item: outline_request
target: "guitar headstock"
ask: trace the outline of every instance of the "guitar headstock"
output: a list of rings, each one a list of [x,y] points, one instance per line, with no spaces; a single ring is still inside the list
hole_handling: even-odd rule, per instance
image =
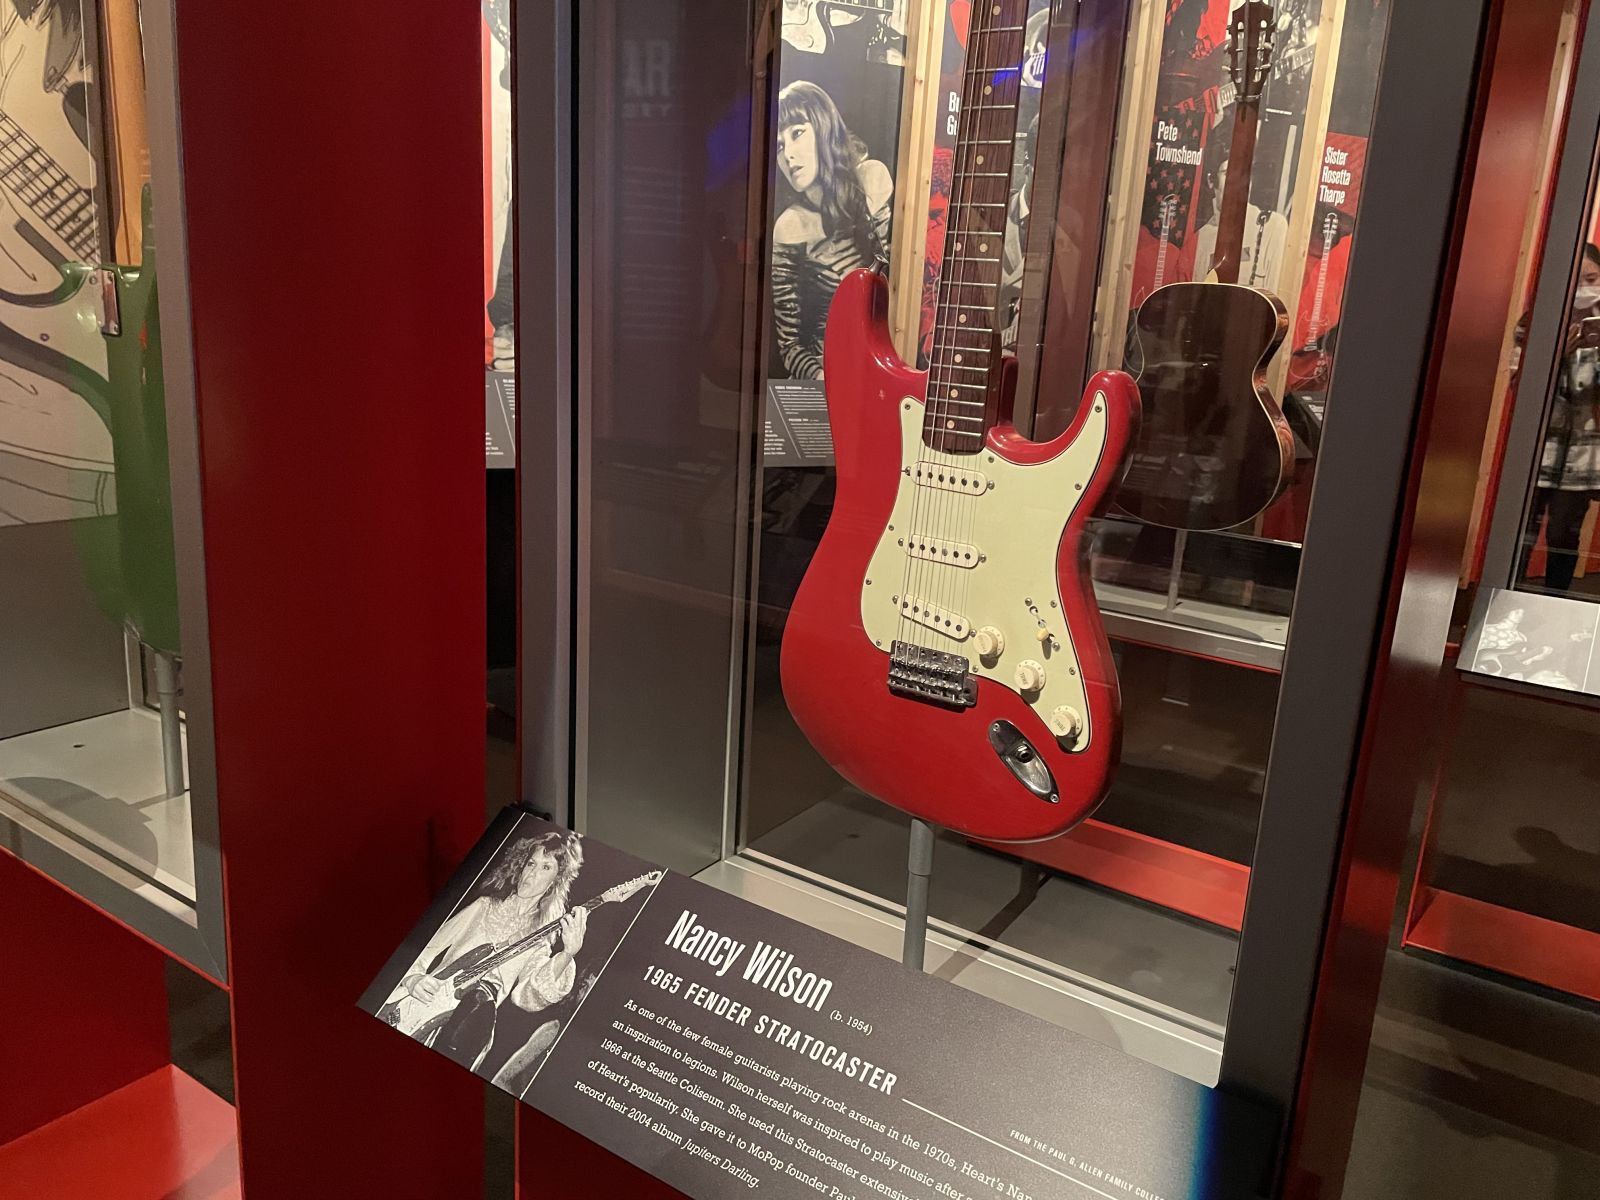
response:
[[[1176,194],[1169,194],[1160,201],[1159,211],[1163,230],[1170,231],[1175,222],[1179,200]]]
[[[664,875],[664,871],[658,870],[643,874],[635,878],[609,888],[601,894],[600,901],[608,903],[624,901],[646,886],[658,883]]]
[[[1276,32],[1276,14],[1269,0],[1246,0],[1232,12],[1229,25],[1229,72],[1240,102],[1260,101],[1270,71]]]
[[[1329,250],[1337,239],[1340,226],[1340,219],[1338,211],[1330,211],[1326,216],[1323,223],[1324,251]]]

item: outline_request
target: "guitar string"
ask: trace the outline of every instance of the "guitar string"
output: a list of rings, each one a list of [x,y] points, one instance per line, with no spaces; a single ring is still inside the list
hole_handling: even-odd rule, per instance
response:
[[[983,82],[992,78],[995,65],[992,58],[1002,5],[995,3],[987,7],[985,27],[966,70],[974,107],[969,111],[971,136],[962,151],[961,171],[969,179],[968,194],[955,269],[955,303],[965,312],[975,290],[982,301],[987,295],[984,278],[973,278],[983,271],[977,259],[987,257],[985,237],[993,236],[988,226],[989,201],[976,198],[989,195],[979,168],[988,166],[987,138],[990,107],[984,100],[993,94],[993,85]],[[960,474],[982,465],[983,432],[989,422],[989,383],[997,367],[994,357],[994,319],[992,310],[986,314],[988,328],[979,334],[986,342],[982,417],[975,452],[969,456],[949,454],[951,470]],[[975,507],[978,500],[964,489],[948,493],[950,498],[941,510],[940,540],[947,545],[959,542],[964,513]],[[967,638],[972,634],[963,586],[966,581],[961,567],[947,565],[941,576],[940,605],[947,612],[962,613],[967,623]],[[965,390],[955,370],[953,350],[948,374],[952,399]],[[958,445],[965,445],[972,434],[968,429],[946,430],[945,447],[948,452],[953,432]]]
[[[986,111],[1005,110],[1009,120],[1002,121],[1008,138],[1001,179],[992,172],[983,177],[996,180],[1002,206],[984,211],[1000,214],[988,236],[998,245],[993,268],[983,290],[990,315],[989,354],[996,358],[988,364],[986,379],[995,381],[996,386],[985,390],[985,428],[998,422],[999,374],[1005,360],[1001,347],[1003,315],[999,306],[1005,240],[1009,210],[1010,180],[1015,168],[1016,142],[1016,114],[1021,92],[1021,57],[1025,46],[1021,28],[1022,22],[1021,0],[1003,0],[1012,12],[997,14],[1010,32],[991,33],[986,45],[983,78],[990,81],[997,107]],[[981,493],[962,496],[965,521],[961,522],[956,544],[974,545]],[[958,569],[956,579],[960,610],[968,613],[969,626],[974,567]],[[982,438],[976,460],[982,468],[985,445]],[[991,137],[1002,131],[990,128]]]
[[[956,457],[949,449],[956,405],[946,402],[945,393],[952,383],[954,346],[949,339],[958,337],[961,287],[965,287],[965,257],[953,254],[968,235],[963,229],[963,215],[971,216],[970,195],[977,183],[971,176],[973,130],[980,120],[973,96],[974,80],[981,74],[982,62],[976,70],[964,61],[958,134],[952,165],[951,227],[946,236],[945,268],[941,275],[946,315],[945,361],[942,365],[937,354],[931,365],[926,419],[933,434],[926,457],[930,479],[916,481],[930,494],[913,532],[920,546],[924,537],[935,541],[935,549],[918,553],[915,577],[917,591],[913,604],[922,608],[923,625],[938,636],[944,632],[938,628],[940,610],[946,623],[951,621],[947,582],[935,558],[939,538],[957,494],[945,486],[944,476],[957,468]],[[969,33],[969,58],[982,58],[987,47],[989,25],[980,11]]]
[[[933,631],[958,647],[974,633],[966,609],[972,583],[968,569],[946,560],[951,550],[969,539],[979,497],[956,482],[964,475],[979,471],[990,413],[988,380],[994,375],[995,303],[998,284],[977,277],[990,242],[1004,233],[991,228],[986,213],[996,202],[979,202],[978,195],[987,195],[979,179],[990,176],[977,170],[990,154],[986,113],[999,107],[983,101],[993,95],[995,72],[1002,64],[995,59],[1003,8],[998,2],[980,14],[970,41],[970,61],[963,63],[963,136],[957,139],[955,177],[960,185],[960,200],[951,203],[955,219],[949,239],[950,268],[946,273],[950,337],[942,363],[934,362],[934,447],[930,457],[934,464],[933,516],[927,530],[934,544],[926,552],[925,578],[932,584],[922,589],[934,612]],[[971,352],[959,340],[963,332],[985,341],[982,419],[967,418],[961,392],[969,389],[958,375],[956,357]],[[974,290],[986,298],[987,328],[963,328],[963,313]],[[968,453],[964,447],[975,439],[978,444]],[[969,424],[979,424],[979,430],[964,429]]]
[[[941,512],[943,455],[939,452],[950,407],[943,401],[949,373],[940,356],[952,353],[950,343],[957,323],[953,300],[956,266],[951,254],[959,232],[968,181],[961,165],[962,146],[970,137],[969,97],[970,77],[964,60],[957,137],[952,157],[951,198],[949,208],[950,225],[946,232],[945,251],[935,308],[935,349],[925,396],[924,436],[919,438],[916,486],[919,504],[910,534],[913,542],[913,621],[937,634],[927,609],[936,600],[935,572],[921,547],[925,538],[937,538],[938,519]],[[920,649],[929,636],[913,629],[919,664],[925,661]],[[969,29],[969,54],[978,31]],[[916,621],[918,607],[924,620]],[[938,649],[936,642],[927,649]]]
[[[992,78],[996,64],[993,58],[1003,5],[996,2],[987,8],[973,62],[966,65],[966,88],[970,89],[969,136],[963,149],[960,168],[968,182],[958,260],[955,267],[955,304],[964,311],[970,307],[970,292],[977,289],[981,300],[986,294],[986,280],[977,277],[986,269],[977,263],[989,244],[980,239],[995,236],[988,227],[992,201],[976,199],[988,195],[980,167],[988,166],[987,125],[993,106],[984,101],[993,95],[993,85],[983,82]],[[945,457],[952,474],[959,476],[981,468],[984,436],[990,414],[988,384],[995,370],[993,311],[987,309],[988,329],[975,332],[986,341],[982,418],[977,433],[965,427],[970,421],[956,422],[958,428],[944,430]],[[965,622],[965,637],[953,639],[958,646],[973,635],[963,593],[967,581],[963,567],[940,562],[940,608]],[[941,507],[938,534],[944,547],[959,543],[963,517],[976,507],[977,497],[966,488],[945,491],[945,502]],[[957,376],[952,349],[946,376],[952,401],[968,389]],[[970,439],[978,443],[970,454],[950,450],[952,441],[963,448]]]
[[[948,341],[940,335],[953,326],[949,305],[953,264],[949,258],[960,220],[960,207],[967,180],[959,169],[961,145],[965,139],[968,79],[964,72],[962,83],[962,116],[958,120],[958,136],[952,163],[951,229],[947,230],[945,260],[936,292],[934,353],[924,399],[923,430],[917,439],[912,481],[914,489],[910,527],[905,534],[907,544],[906,577],[901,595],[902,633],[906,642],[915,648],[915,659],[919,666],[926,661],[923,655],[927,638],[918,627],[929,628],[926,606],[932,601],[930,567],[918,548],[924,538],[932,535],[936,512],[938,461],[937,441],[940,437],[942,404],[939,351]]]

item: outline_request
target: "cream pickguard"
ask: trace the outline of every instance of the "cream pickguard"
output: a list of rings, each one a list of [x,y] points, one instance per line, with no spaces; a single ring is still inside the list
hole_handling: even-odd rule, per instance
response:
[[[900,414],[902,461],[899,488],[890,523],[875,550],[862,592],[862,619],[867,636],[886,654],[897,640],[969,658],[971,672],[1018,693],[1069,750],[1081,753],[1094,737],[1083,683],[1057,580],[1058,551],[1065,528],[1105,452],[1108,430],[1104,396],[1095,394],[1094,408],[1076,439],[1054,458],[1033,464],[1015,464],[988,448],[976,455],[934,454],[923,441],[924,405],[913,398],[902,401]]]

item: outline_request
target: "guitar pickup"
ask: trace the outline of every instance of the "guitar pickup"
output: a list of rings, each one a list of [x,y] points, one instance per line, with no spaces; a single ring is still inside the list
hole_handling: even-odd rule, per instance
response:
[[[977,679],[970,671],[970,663],[966,657],[923,647],[897,640],[892,643],[888,674],[888,687],[892,694],[949,708],[964,709],[977,704]]]
[[[902,616],[957,641],[965,640],[970,632],[970,624],[964,616],[929,603],[920,596],[908,595],[897,598]]]
[[[975,546],[965,543],[914,535],[902,540],[907,555],[911,558],[941,563],[966,569],[975,568],[984,558]]]
[[[981,472],[962,469],[948,464],[926,461],[917,461],[915,468],[915,481],[918,486],[949,491],[969,495],[982,495],[989,489],[990,485],[986,475]]]

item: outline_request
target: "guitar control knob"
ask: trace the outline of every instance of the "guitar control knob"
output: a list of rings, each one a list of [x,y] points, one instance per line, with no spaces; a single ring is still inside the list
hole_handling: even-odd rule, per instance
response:
[[[1005,645],[1004,637],[1001,631],[993,626],[984,626],[977,630],[974,636],[974,646],[980,658],[992,658],[997,657],[1003,653]]]
[[[1075,708],[1063,705],[1052,709],[1048,723],[1051,732],[1064,741],[1075,741],[1081,734],[1083,727],[1082,715]]]
[[[1037,692],[1045,685],[1045,667],[1036,660],[1029,659],[1019,663],[1015,669],[1013,679],[1020,692]]]

